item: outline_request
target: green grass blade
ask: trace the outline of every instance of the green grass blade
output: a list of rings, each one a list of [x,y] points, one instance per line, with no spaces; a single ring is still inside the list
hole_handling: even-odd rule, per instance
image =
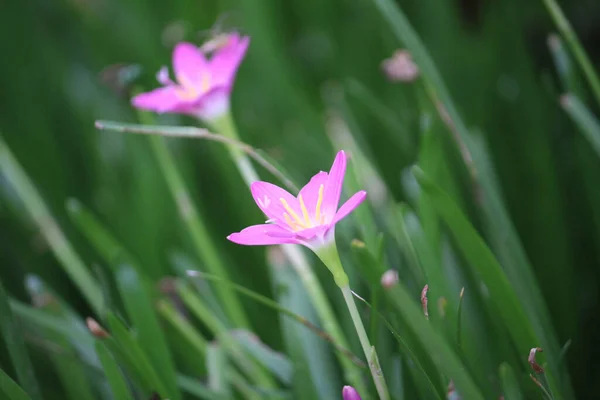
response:
[[[177,379],[178,386],[184,391],[200,399],[209,400],[227,400],[231,398],[231,397],[213,391],[194,379],[185,376],[179,375]]]
[[[410,321],[410,326],[405,327],[412,331],[422,347],[432,356],[434,362],[442,373],[453,380],[462,397],[466,399],[485,399],[480,390],[457,355],[452,348],[424,317],[420,307],[406,289],[403,284],[400,283],[386,290],[387,297],[397,310],[402,316],[404,321]]]
[[[500,365],[499,374],[502,385],[504,400],[523,400],[523,396],[517,380],[515,375],[512,369],[509,364],[505,363]]]
[[[7,295],[0,281],[0,333],[4,341],[17,376],[17,378],[20,383],[34,400],[42,399],[39,385],[25,344],[23,331],[20,322],[15,318],[11,309]]]
[[[176,383],[176,373],[171,354],[153,306],[153,301],[137,271],[132,266],[125,264],[120,267],[116,274],[116,280],[127,312],[137,333],[137,341],[155,369],[160,372],[161,378],[166,385],[171,399],[176,400],[180,399]]]
[[[67,205],[67,209],[74,223],[111,267],[115,274],[117,284],[128,315],[138,334],[138,341],[140,346],[148,356],[154,367],[160,369],[162,377],[174,400],[179,400],[179,396],[177,390],[175,369],[167,343],[158,321],[151,298],[142,278],[130,263],[134,262],[129,254],[108,231],[85,207],[72,198]]]
[[[90,378],[87,369],[81,367],[80,361],[76,356],[81,355],[84,361],[90,361],[85,347],[77,346],[65,336],[52,330],[41,330],[43,339],[60,350],[48,352],[48,356],[65,392],[67,399],[76,400],[94,400]],[[75,316],[66,304],[37,276],[28,276],[26,285],[33,302],[37,307],[62,320],[64,325],[67,325],[69,330],[84,330],[79,317]],[[81,350],[78,355],[75,350]]]
[[[87,208],[76,199],[70,197],[66,204],[66,210],[73,223],[80,231],[100,256],[102,256],[109,267],[116,271],[119,264],[125,262],[133,262],[131,255],[126,251],[110,233]]]
[[[54,254],[67,274],[78,288],[81,294],[85,298],[96,314],[102,315],[103,307],[103,297],[101,289],[84,263],[69,242],[55,220],[38,192],[1,137],[0,138],[0,168],[3,174],[15,189],[32,218],[37,225]]]
[[[252,359],[232,337],[226,326],[213,315],[195,292],[190,289],[186,283],[179,281],[177,284],[177,293],[185,304],[196,317],[205,324],[210,331],[220,340],[232,359],[248,377],[263,388],[271,389],[275,387],[275,383],[271,376]]]
[[[104,343],[100,341],[96,341],[95,348],[96,352],[101,364],[108,383],[115,399],[124,400],[133,400],[133,397],[129,390],[118,365],[116,361]]]
[[[483,203],[482,208],[487,222],[497,233],[495,250],[503,260],[508,260],[504,265],[511,282],[527,310],[527,315],[534,325],[537,333],[542,340],[544,348],[549,350],[549,357],[556,357],[558,346],[546,307],[531,267],[498,191],[486,170],[485,162],[458,110],[429,53],[404,14],[392,0],[374,0],[375,4],[395,35],[409,50],[420,70],[421,76],[424,80],[430,96],[435,103],[441,103],[457,134],[457,138],[472,157],[472,163],[467,167],[478,172],[478,182],[483,192]],[[550,381],[556,392],[567,398],[573,398],[571,386],[566,372],[553,358],[551,362],[552,375]]]
[[[143,351],[138,343],[132,334],[116,316],[109,312],[107,315],[107,321],[109,329],[119,347],[120,351],[125,355],[127,359],[137,370],[147,392],[150,393],[155,391],[163,396],[167,397],[169,393],[166,385],[163,380],[151,363],[148,357]]]
[[[207,349],[206,360],[208,375],[208,387],[214,391],[231,397],[231,391],[225,375],[226,375],[227,358],[224,350],[218,343],[212,342]]]
[[[357,365],[364,367],[364,363],[353,353],[336,342],[335,338],[330,335],[304,317],[283,306],[269,298],[247,288],[232,282],[226,281],[221,278],[209,274],[196,271],[191,271],[187,271],[188,276],[208,280],[219,284],[226,285],[242,295],[252,299],[292,319],[298,323],[303,325],[320,338],[328,342],[342,355]]]
[[[598,120],[580,100],[574,94],[566,94],[562,96],[560,101],[563,108],[579,129],[600,158],[600,123]]]
[[[548,38],[548,46],[553,57],[554,65],[561,83],[563,91],[572,93],[581,98],[584,94],[584,89],[580,77],[579,72],[575,67],[573,62],[565,47],[563,40],[558,34],[551,34]]]
[[[491,251],[457,206],[448,195],[430,181],[428,177],[419,168],[414,168],[413,171],[424,192],[430,199],[433,205],[454,235],[457,244],[471,267],[488,289],[490,299],[495,306],[494,311],[498,312],[508,330],[511,334],[520,354],[526,354],[532,343],[536,343],[537,339],[532,329],[529,321],[502,268]]]
[[[233,338],[245,349],[247,353],[252,355],[255,359],[282,382],[287,385],[291,384],[294,369],[289,359],[284,355],[275,351],[267,346],[262,342],[255,335],[248,331],[244,330],[236,330],[232,332]]]
[[[15,382],[0,368],[0,393],[4,393],[7,397],[7,400],[34,400]]]
[[[189,321],[182,314],[178,312],[172,304],[166,301],[161,300],[158,305],[158,310],[163,317],[185,340],[191,348],[191,350],[188,355],[195,362],[206,357],[207,349],[209,345],[207,341],[198,330],[193,327]],[[261,394],[257,393],[249,384],[245,378],[236,371],[233,367],[228,365],[227,367],[226,376],[231,385],[233,386],[248,399],[257,400],[262,399]],[[180,383],[179,377],[178,382]]]
[[[25,323],[31,325],[37,329],[47,330],[61,335],[68,338],[74,343],[84,348],[93,348],[94,342],[92,337],[87,330],[73,329],[73,326],[66,324],[64,319],[53,315],[47,312],[11,299],[10,304],[13,313]]]
[[[561,34],[565,39],[588,81],[598,105],[600,105],[600,79],[596,73],[593,64],[587,55],[569,22],[566,18],[555,0],[543,0],[544,3],[556,25]]]

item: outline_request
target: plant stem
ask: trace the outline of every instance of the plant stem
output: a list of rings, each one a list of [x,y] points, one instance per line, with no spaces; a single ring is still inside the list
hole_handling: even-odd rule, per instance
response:
[[[245,182],[249,185],[253,182],[258,181],[259,177],[246,154],[238,147],[232,145],[228,145],[228,150]],[[219,119],[213,122],[217,132],[227,137],[236,141],[240,140],[231,114],[228,113]]]
[[[380,399],[387,400],[390,398],[384,376],[379,366],[377,354],[374,347],[370,345],[370,342],[357,308],[351,291],[349,286],[340,287],[348,308],[366,358],[367,358],[373,379],[375,383]]]
[[[280,247],[299,276],[305,289],[308,293],[325,331],[332,337],[339,346],[349,349],[349,344],[337,320],[321,284],[316,277],[305,255],[297,245],[282,245]],[[248,186],[259,178],[247,155],[234,145],[228,145],[229,151],[244,180]],[[350,360],[337,351],[336,355],[343,368],[345,379],[360,392],[366,393],[366,388],[361,377],[361,370]],[[230,113],[211,123],[213,130],[236,142],[240,141],[234,121]]]
[[[384,377],[379,365],[378,357],[374,347],[370,343],[368,336],[357,308],[348,282],[348,278],[343,268],[335,242],[334,242],[315,251],[317,255],[330,271],[333,275],[336,282],[340,288],[349,311],[362,348],[368,363],[370,371],[378,393],[381,400],[389,400],[390,397]]]

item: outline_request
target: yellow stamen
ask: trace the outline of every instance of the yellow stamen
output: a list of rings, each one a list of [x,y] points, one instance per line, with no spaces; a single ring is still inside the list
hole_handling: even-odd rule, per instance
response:
[[[176,91],[177,95],[183,100],[192,100],[204,93],[207,92],[210,87],[211,83],[210,74],[206,73],[202,74],[200,82],[200,91],[197,90],[196,86],[186,75],[182,74],[178,75],[177,79],[179,86]]]
[[[315,220],[319,222],[321,224],[323,223],[321,215],[321,204],[322,206],[323,196],[324,186],[322,183],[319,188],[317,204],[316,205]]]
[[[293,231],[297,231],[298,229],[297,224],[293,221],[291,220],[290,216],[286,213],[284,213],[284,217],[286,221],[286,223],[291,227]]]
[[[206,74],[203,74],[201,78],[200,87],[202,92],[207,92],[209,88],[210,90],[211,81],[210,76],[207,72]]]
[[[292,209],[284,198],[280,198],[280,202],[281,202],[284,208],[289,214],[289,215],[293,218],[297,221],[292,221],[300,227],[306,228],[302,220],[294,210]]]
[[[311,227],[311,224],[307,208],[306,208],[305,204],[301,195],[300,194],[298,198],[304,218],[305,223],[307,227]]]

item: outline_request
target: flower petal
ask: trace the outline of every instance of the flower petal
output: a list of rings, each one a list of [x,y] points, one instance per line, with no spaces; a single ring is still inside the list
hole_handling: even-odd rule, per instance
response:
[[[367,193],[366,191],[359,191],[349,198],[340,208],[337,212],[331,224],[335,224],[345,217],[356,208],[365,200]]]
[[[343,150],[337,153],[336,157],[329,173],[326,187],[324,193],[323,205],[322,207],[325,214],[325,221],[330,222],[333,218],[337,210],[342,189],[346,168],[346,156]]]
[[[238,68],[245,55],[250,42],[250,38],[246,36],[241,37],[236,32],[229,35],[225,45],[216,51],[209,63],[213,81],[215,85],[222,85],[231,89]]]
[[[307,184],[299,191],[298,200],[302,196],[303,201],[308,211],[310,218],[314,220],[315,216],[316,209],[319,198],[319,192],[321,184],[325,188],[327,184],[328,176],[326,172],[321,171],[312,177],[308,184]]]
[[[206,121],[211,121],[219,118],[229,110],[229,93],[227,89],[223,87],[215,87],[207,93],[203,95],[197,100],[196,104],[192,106],[193,110],[189,113],[197,117]]]
[[[142,93],[134,97],[131,101],[134,107],[146,110],[154,111],[159,113],[175,111],[180,103],[180,99],[177,95],[175,88],[171,86],[167,86],[150,91],[151,92]]]
[[[207,60],[202,52],[193,44],[185,42],[181,42],[176,45],[173,52],[173,67],[176,78],[179,84],[185,87],[191,86],[203,89],[210,83],[210,71]]]
[[[267,182],[258,181],[251,184],[250,189],[255,201],[259,207],[268,218],[274,220],[280,225],[287,226],[286,220],[283,214],[287,214],[291,220],[294,220],[294,216],[287,210],[280,199],[283,199],[289,207],[297,216],[301,217],[302,215],[297,199],[292,195],[283,189],[277,186]]]
[[[298,238],[309,241],[312,239],[323,235],[330,227],[329,225],[320,225],[315,227],[297,231],[295,234]]]
[[[245,228],[240,232],[229,235],[227,239],[235,243],[242,245],[265,245],[288,244],[294,244],[298,242],[294,234],[274,224],[264,224],[260,225],[256,225]]]

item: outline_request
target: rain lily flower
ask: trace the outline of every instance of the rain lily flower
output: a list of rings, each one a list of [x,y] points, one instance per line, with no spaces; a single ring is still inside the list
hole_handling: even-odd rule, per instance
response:
[[[173,113],[188,114],[207,121],[211,121],[223,115],[229,111],[229,100],[237,70],[246,53],[250,39],[232,32],[223,43],[214,51],[208,60],[205,55],[198,47],[190,43],[183,42],[176,45],[173,52],[173,68],[175,76],[175,81],[171,80],[167,67],[163,67],[157,74],[157,80],[164,86],[152,91],[135,96],[132,100],[132,104],[137,108],[162,113]]]
[[[342,392],[343,400],[361,400],[361,398],[357,391],[351,386],[344,386]]]
[[[308,184],[303,187],[297,197],[277,186],[266,182],[257,181],[251,184],[251,192],[258,206],[269,219],[265,224],[251,226],[238,233],[231,234],[228,238],[232,242],[243,245],[301,244],[310,248],[318,254],[320,249],[333,242],[335,224],[345,217],[363,202],[366,196],[366,191],[360,191],[353,195],[338,209],[346,167],[346,154],[341,150],[337,155],[329,173],[322,171],[313,176]]]

